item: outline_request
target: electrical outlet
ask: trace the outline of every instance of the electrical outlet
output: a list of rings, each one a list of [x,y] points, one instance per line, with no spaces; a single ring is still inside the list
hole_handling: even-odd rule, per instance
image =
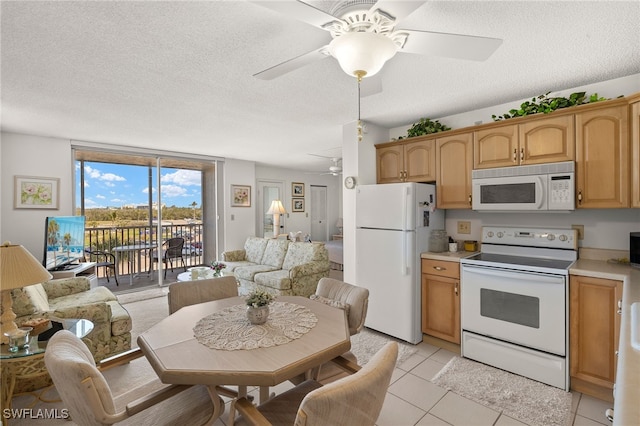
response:
[[[471,232],[471,223],[468,221],[458,221],[457,224],[457,230],[458,234],[470,234]]]
[[[583,240],[584,238],[584,225],[571,225],[571,228],[577,230],[578,232],[577,231],[578,237],[577,235],[578,240]]]

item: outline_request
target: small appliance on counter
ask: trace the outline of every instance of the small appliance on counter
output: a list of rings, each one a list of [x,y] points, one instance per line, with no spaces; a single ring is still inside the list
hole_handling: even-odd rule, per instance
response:
[[[629,251],[630,253],[630,261],[631,265],[636,267],[640,267],[640,232],[631,232],[630,235]]]

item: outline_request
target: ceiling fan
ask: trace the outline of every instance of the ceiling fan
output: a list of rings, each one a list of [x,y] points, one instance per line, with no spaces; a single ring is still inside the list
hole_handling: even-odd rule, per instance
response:
[[[317,157],[326,158],[331,160],[332,164],[328,169],[329,170],[325,172],[313,173],[311,174],[324,175],[330,175],[337,176],[341,174],[342,172],[342,168],[341,163],[342,159],[337,157],[327,157],[315,154],[309,154]]]
[[[397,24],[427,1],[367,0],[325,1],[314,1],[317,6],[299,0],[293,1],[257,1],[252,2],[302,21],[329,32],[333,39],[329,44],[256,73],[255,77],[266,80],[270,80],[329,56],[336,58],[344,72],[360,79],[375,75],[397,52],[401,52],[430,55],[478,61],[485,61],[502,43],[501,39],[476,36],[415,30],[396,29]]]

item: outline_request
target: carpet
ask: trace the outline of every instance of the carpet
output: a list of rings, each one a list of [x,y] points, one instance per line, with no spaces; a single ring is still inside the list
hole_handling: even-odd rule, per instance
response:
[[[572,424],[571,406],[572,398],[571,393],[562,390],[539,382],[467,359],[455,356],[432,380],[432,382],[461,396],[465,397],[530,425],[549,426],[553,425],[564,426]]]
[[[390,341],[397,341],[399,350],[396,365],[400,365],[412,355],[418,351],[416,347],[372,330],[365,328],[359,333],[351,337],[352,346],[351,351],[356,357],[359,365],[363,366],[372,358],[374,354]]]

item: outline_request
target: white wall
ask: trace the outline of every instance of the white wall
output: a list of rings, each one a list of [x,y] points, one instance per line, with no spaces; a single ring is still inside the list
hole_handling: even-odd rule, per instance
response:
[[[310,188],[312,185],[323,186],[327,187],[327,216],[329,237],[339,232],[335,225],[341,213],[341,204],[340,200],[341,190],[341,176],[310,174],[296,170],[277,168],[260,165],[256,165],[255,171],[256,175],[256,181],[261,180],[268,180],[284,182],[284,196],[282,200],[284,206],[287,211],[286,217],[284,221],[285,233],[301,231],[303,235],[311,232],[311,203]],[[292,197],[291,184],[293,182],[304,183],[305,187],[305,212],[292,212],[292,206],[291,201]],[[260,220],[260,217],[256,216],[255,221]]]
[[[243,248],[246,238],[250,236],[255,236],[256,187],[255,162],[227,159],[224,166],[224,180],[223,184],[224,192],[224,218],[220,222],[220,230],[224,236],[224,244],[220,251],[239,249]],[[231,185],[247,185],[251,187],[251,207],[231,207]]]
[[[73,171],[70,140],[2,132],[0,136],[1,140],[0,148],[1,152],[1,199],[0,240],[22,245],[40,261],[43,256],[44,250],[45,218],[51,215],[74,215],[73,200]],[[25,209],[14,209],[14,179],[16,175],[24,176],[53,177],[60,179],[59,196],[59,210]]]

